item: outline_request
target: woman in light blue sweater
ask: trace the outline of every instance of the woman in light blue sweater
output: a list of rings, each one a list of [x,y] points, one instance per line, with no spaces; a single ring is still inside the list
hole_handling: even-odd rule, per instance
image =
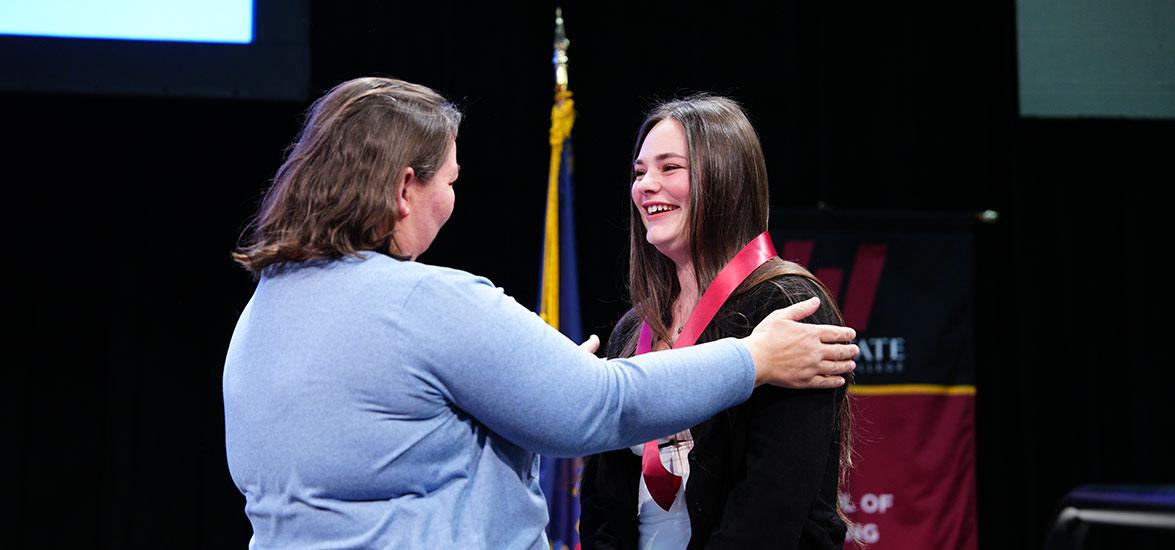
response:
[[[260,280],[254,295],[241,315],[228,350],[223,380],[228,464],[253,528],[252,548],[371,548],[404,547],[545,548],[546,507],[538,483],[536,453],[558,456],[583,455],[626,446],[679,430],[743,401],[761,382],[791,387],[839,387],[856,353],[851,329],[798,323],[819,306],[814,300],[772,314],[747,338],[727,339],[686,349],[605,362],[593,355],[598,339],[578,347],[482,277],[412,261],[426,250],[452,212],[458,170],[455,141],[460,113],[429,88],[391,79],[365,78],[342,83],[313,105],[303,129],[266,196],[249,240],[233,256]]]

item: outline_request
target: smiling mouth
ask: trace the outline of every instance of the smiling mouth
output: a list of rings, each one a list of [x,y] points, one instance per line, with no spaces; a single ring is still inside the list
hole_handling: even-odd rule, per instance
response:
[[[666,212],[667,212],[679,209],[675,206],[665,205],[651,205],[646,208],[646,213],[650,216]]]

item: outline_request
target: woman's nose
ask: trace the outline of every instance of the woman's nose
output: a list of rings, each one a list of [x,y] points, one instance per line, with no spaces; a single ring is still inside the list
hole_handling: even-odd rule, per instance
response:
[[[660,180],[652,173],[650,172],[645,174],[640,178],[634,182],[634,190],[642,194],[649,193],[656,193],[660,188]]]

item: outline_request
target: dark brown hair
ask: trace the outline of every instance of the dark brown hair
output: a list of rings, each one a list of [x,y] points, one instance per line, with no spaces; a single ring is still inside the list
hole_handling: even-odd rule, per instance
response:
[[[687,223],[695,275],[700,296],[725,265],[751,240],[768,229],[769,200],[767,170],[758,135],[740,105],[729,98],[699,94],[662,103],[653,107],[640,127],[633,154],[634,163],[648,134],[657,123],[672,118],[684,127],[688,150],[690,185],[689,190],[690,218]],[[666,342],[672,341],[670,330],[673,303],[680,291],[674,263],[646,241],[646,230],[641,220],[641,212],[630,199],[630,255],[629,284],[630,298],[640,319],[648,323],[656,336]],[[793,275],[809,279],[819,290],[822,304],[830,308],[837,323],[843,324],[843,317],[827,288],[805,268],[793,262],[774,258],[752,273],[734,292],[736,296],[780,276]],[[851,418],[847,394],[838,412],[841,435],[841,482],[851,466]],[[639,331],[633,330],[624,349],[630,353],[635,349]],[[848,523],[842,511],[839,516]]]
[[[365,250],[388,250],[394,240],[396,202],[402,174],[410,166],[419,180],[429,182],[443,163],[451,140],[455,140],[462,113],[436,92],[424,86],[390,78],[368,77],[342,82],[312,104],[297,140],[292,144],[251,225],[250,238],[233,253],[233,258],[257,278],[267,267],[295,262],[336,259]]]

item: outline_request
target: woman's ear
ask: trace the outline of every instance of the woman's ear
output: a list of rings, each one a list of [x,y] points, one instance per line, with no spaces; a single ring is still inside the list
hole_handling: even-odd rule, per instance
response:
[[[413,205],[411,204],[415,196],[417,181],[413,167],[406,167],[400,176],[398,182],[398,194],[396,198],[397,210],[397,220],[401,220],[407,217],[412,211]]]

